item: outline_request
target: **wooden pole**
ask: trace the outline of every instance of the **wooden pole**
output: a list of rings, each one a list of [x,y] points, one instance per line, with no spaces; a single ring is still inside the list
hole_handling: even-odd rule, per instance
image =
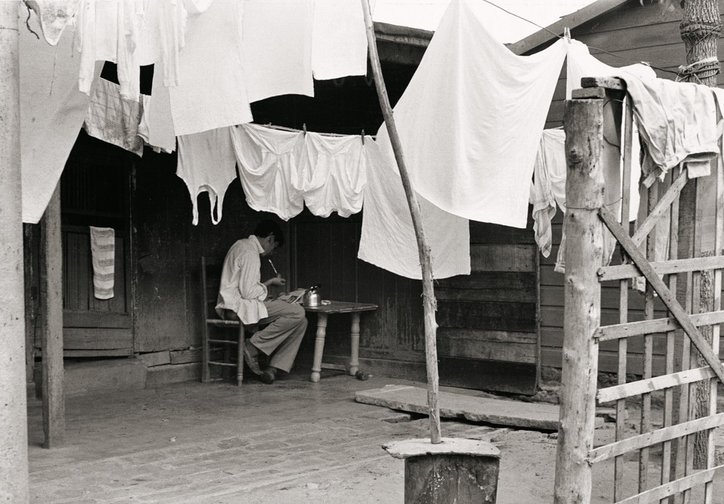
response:
[[[595,403],[598,363],[598,348],[593,336],[600,323],[600,287],[596,272],[602,263],[603,237],[603,226],[597,214],[603,203],[602,151],[603,133],[603,99],[581,99],[566,102],[564,125],[566,136],[565,148],[568,168],[566,187],[567,212],[565,216],[566,250],[564,329],[562,383],[559,432],[555,475],[554,502],[558,504],[586,504],[590,502],[592,487],[591,465],[587,459],[592,448],[595,424]]]
[[[62,445],[65,432],[64,371],[63,362],[63,317],[62,294],[62,254],[61,231],[60,183],[58,183],[41,222],[40,269],[40,281],[42,320],[42,340],[43,406],[44,448],[52,448]]]
[[[25,355],[23,248],[20,163],[20,133],[18,20],[20,0],[0,2],[0,339],[2,345],[0,359],[0,503],[22,504],[29,502],[27,436],[27,417]]]
[[[364,14],[369,51],[369,56],[378,97],[399,170],[411,215],[419,252],[422,274],[425,346],[428,389],[428,405],[432,444],[441,443],[441,432],[438,399],[439,380],[438,375],[436,337],[437,324],[435,319],[436,303],[434,292],[430,249],[426,242],[419,203],[411,183],[404,159],[402,147],[395,123],[393,113],[382,74],[371,12],[368,0],[361,0]]]
[[[687,80],[716,88],[720,64],[718,60],[718,43],[721,30],[719,0],[682,0],[683,15],[680,27],[680,34],[686,48],[686,63],[693,73],[687,76]],[[720,254],[722,250],[714,251],[702,251],[697,235],[699,231],[695,228],[696,217],[701,209],[697,208],[698,194],[701,190],[695,180],[688,191],[682,192],[681,203],[685,209],[685,218],[690,219],[683,228],[684,236],[683,242],[689,253],[687,257],[703,255]],[[700,276],[698,302],[692,309],[696,312],[711,311],[714,302],[713,277],[712,271],[703,271]],[[702,382],[692,388],[689,400],[693,402],[692,408],[695,417],[707,416],[709,412],[709,382]],[[707,457],[708,433],[700,433],[695,436],[694,457],[694,468],[702,468],[706,466]],[[713,341],[713,328],[707,327],[702,330],[703,336],[710,345]],[[704,362],[700,355],[694,355],[694,360],[700,365]],[[707,205],[705,211],[715,211]],[[713,163],[714,170],[718,164]]]

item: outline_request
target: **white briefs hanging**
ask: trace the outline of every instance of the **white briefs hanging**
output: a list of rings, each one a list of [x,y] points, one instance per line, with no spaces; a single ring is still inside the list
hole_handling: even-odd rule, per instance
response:
[[[301,212],[303,208],[303,190],[295,188],[292,180],[299,165],[304,147],[304,132],[275,130],[254,124],[244,124],[230,129],[240,180],[249,206],[254,210],[274,213],[284,220],[288,220]]]
[[[375,147],[373,139],[368,136],[364,139],[360,136],[329,136],[311,132],[304,135],[305,148],[293,182],[296,189],[304,192],[304,201],[311,213],[318,216],[327,217],[334,211],[344,218],[358,212],[362,209],[364,190],[367,180],[367,172],[370,159],[368,150]]]

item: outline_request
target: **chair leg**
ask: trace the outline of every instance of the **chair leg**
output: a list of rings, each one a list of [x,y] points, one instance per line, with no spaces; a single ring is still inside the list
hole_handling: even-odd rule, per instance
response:
[[[209,359],[208,328],[208,324],[204,331],[202,343],[202,377],[201,382],[206,383],[210,381]]]
[[[237,364],[237,386],[241,387],[243,381],[244,359],[245,332],[244,324],[240,324],[239,331],[238,349]]]

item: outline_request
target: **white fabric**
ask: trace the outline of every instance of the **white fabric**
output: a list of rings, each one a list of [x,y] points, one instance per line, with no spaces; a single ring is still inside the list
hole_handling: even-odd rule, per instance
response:
[[[26,29],[20,29],[19,55],[20,75],[21,149],[22,205],[23,223],[37,223],[41,218],[59,180],[69,154],[80,130],[88,108],[89,96],[78,91],[79,58],[73,54],[72,31],[66,30],[56,47],[49,46],[44,40],[39,40]]]
[[[142,99],[144,106],[141,124],[144,128],[139,132],[144,136],[144,140],[149,146],[168,153],[175,151],[176,143],[171,112],[169,89],[164,86],[164,78],[163,63],[157,63],[154,67],[154,72],[152,84],[152,95],[148,97],[142,94]]]
[[[337,212],[342,218],[361,211],[369,161],[368,150],[375,140],[368,136],[363,141],[361,136],[330,136],[309,132],[304,137],[304,154],[296,171],[296,178],[292,180],[294,187],[304,193],[304,201],[311,213],[318,216],[327,217],[333,212]]]
[[[179,81],[177,86],[169,88],[170,94],[171,111],[176,135],[185,135],[252,121],[252,117],[245,89],[245,83],[241,57],[241,31],[242,3],[235,0],[215,0],[203,14],[189,17],[187,24],[186,43],[179,56]]]
[[[332,79],[352,75],[365,75],[367,68],[367,40],[362,5],[359,0],[315,0],[314,7],[314,18],[312,44],[312,68],[315,79]]]
[[[243,324],[253,324],[268,316],[268,312],[264,302],[268,294],[267,287],[260,281],[260,254],[264,251],[255,235],[251,235],[246,239],[241,239],[234,243],[227,253],[223,263],[216,309],[220,316],[223,309],[234,310]]]
[[[115,233],[113,228],[96,227],[90,226],[90,241],[93,275],[94,297],[98,299],[110,299],[114,297]]]
[[[533,206],[532,215],[534,222],[534,233],[536,242],[543,256],[549,257],[552,245],[552,233],[551,222],[556,213],[556,204],[565,214],[565,186],[567,175],[567,167],[565,155],[565,132],[561,129],[543,130],[534,168],[534,176],[530,191],[530,202]]]
[[[79,90],[89,94],[96,61],[109,61],[117,64],[119,82],[122,96],[127,99],[139,100],[140,86],[140,73],[139,62],[136,55],[136,45],[141,36],[145,6],[144,0],[83,0],[78,12],[79,39],[81,55],[81,65],[79,75]]]
[[[358,258],[384,269],[408,278],[421,279],[421,269],[416,239],[405,194],[384,124],[377,134],[376,149],[369,145],[370,162],[365,192],[361,234]],[[431,259],[434,278],[439,279],[470,273],[470,241],[468,220],[447,213],[431,204],[418,195],[426,240],[431,250]]]
[[[212,224],[218,224],[222,217],[224,195],[229,185],[236,177],[234,151],[231,142],[229,128],[220,128],[195,134],[178,136],[178,154],[177,175],[185,182],[191,197],[194,225],[198,224],[197,198],[200,193],[207,192],[210,204]]]
[[[562,40],[532,56],[517,56],[490,36],[485,27],[484,5],[478,0],[452,0],[445,14],[405,92],[395,107],[395,117],[413,184],[418,193],[445,211],[470,219],[524,228],[527,222],[529,187],[527,183],[531,178],[540,137],[566,52],[566,42]]]
[[[131,99],[124,99],[121,95],[119,85],[104,79],[100,78],[96,83],[91,94],[88,110],[83,127],[89,135],[111,144],[122,148],[139,156],[143,155],[143,140],[139,133],[139,127],[143,113],[143,107],[142,102]]]
[[[580,87],[582,77],[619,77],[625,74],[630,75],[637,76],[641,78],[656,78],[655,71],[647,65],[638,63],[622,67],[613,67],[606,64],[591,56],[588,47],[579,41],[575,40],[571,40],[568,50],[566,65],[566,98],[570,99],[572,95],[572,90]]]
[[[621,77],[626,81],[628,94],[633,100],[635,118],[649,155],[656,166],[663,172],[688,161],[692,161],[696,164],[707,162],[717,156],[719,149],[717,141],[721,134],[717,127],[716,106],[712,89],[699,84],[677,82],[656,78],[643,79],[627,74]]]
[[[301,212],[303,208],[303,198],[302,191],[294,187],[292,180],[300,177],[296,174],[304,148],[304,132],[276,130],[253,124],[245,124],[238,127],[230,128],[241,183],[249,206],[254,210],[274,213],[284,220],[288,220]]]
[[[71,24],[79,8],[81,0],[24,0],[26,6],[34,11],[39,18],[42,32],[46,41],[51,45],[56,45],[66,27]]]
[[[312,69],[312,50],[313,4],[312,0],[244,0],[243,43],[244,68],[249,70],[245,72],[247,95],[250,103],[273,96],[295,94],[314,96]],[[237,121],[236,124],[250,121]]]

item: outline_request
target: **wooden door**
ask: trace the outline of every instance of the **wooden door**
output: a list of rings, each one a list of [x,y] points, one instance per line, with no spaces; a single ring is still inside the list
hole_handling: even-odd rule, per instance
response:
[[[111,146],[81,135],[67,163],[61,182],[63,264],[64,350],[65,356],[114,356],[131,355],[133,351],[132,299],[131,294],[130,192],[132,163],[128,156]],[[89,226],[110,227],[115,230],[114,297],[107,300],[98,299],[94,296]]]

